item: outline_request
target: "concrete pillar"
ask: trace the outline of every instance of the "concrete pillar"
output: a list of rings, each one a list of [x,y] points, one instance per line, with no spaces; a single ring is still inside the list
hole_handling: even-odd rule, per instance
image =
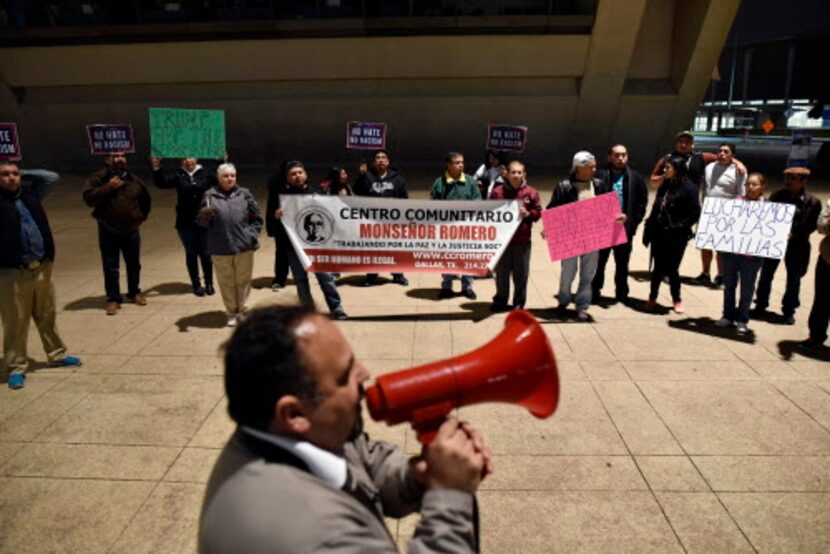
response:
[[[739,6],[741,0],[700,0],[693,2],[676,2],[675,22],[674,26],[677,42],[672,46],[676,48],[672,66],[672,81],[677,90],[675,108],[666,128],[663,133],[663,139],[666,144],[672,144],[673,138],[677,131],[688,128],[710,81],[713,69],[716,65]]]
[[[585,67],[579,89],[579,97],[574,116],[570,143],[573,149],[588,149],[602,159],[615,126],[621,97],[647,2],[646,0],[599,0]]]

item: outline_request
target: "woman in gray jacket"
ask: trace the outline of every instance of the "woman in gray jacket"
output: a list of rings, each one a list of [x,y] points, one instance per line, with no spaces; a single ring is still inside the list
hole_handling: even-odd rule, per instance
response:
[[[253,268],[254,251],[259,248],[258,236],[262,228],[263,223],[258,206],[254,197],[248,189],[237,186],[236,179],[236,169],[233,164],[225,163],[217,168],[218,185],[210,189],[205,193],[196,223],[207,228],[207,251],[211,256],[223,302],[227,313],[227,325],[233,328],[246,308],[246,302],[250,293]]]

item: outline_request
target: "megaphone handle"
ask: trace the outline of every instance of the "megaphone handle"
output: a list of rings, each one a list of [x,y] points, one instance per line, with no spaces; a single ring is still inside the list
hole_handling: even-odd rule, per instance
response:
[[[443,403],[416,410],[412,415],[412,426],[421,445],[429,445],[435,437],[440,426],[446,419],[447,414],[449,414],[455,406],[452,402],[443,402]]]
[[[434,429],[419,431],[415,428],[417,438],[422,445],[426,446],[432,443],[435,438],[437,434],[437,429],[438,428]]]

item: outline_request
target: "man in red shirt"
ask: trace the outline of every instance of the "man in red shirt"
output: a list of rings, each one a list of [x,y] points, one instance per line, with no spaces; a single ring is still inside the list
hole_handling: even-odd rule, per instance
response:
[[[540,219],[542,210],[539,193],[526,182],[526,169],[523,162],[516,160],[508,163],[506,183],[497,183],[491,193],[490,199],[516,199],[520,201],[519,212],[521,222],[509,244],[496,265],[496,294],[490,307],[493,312],[505,311],[509,309],[507,302],[509,294],[510,276],[512,272],[514,285],[513,308],[518,309],[525,307],[531,248],[531,225]]]

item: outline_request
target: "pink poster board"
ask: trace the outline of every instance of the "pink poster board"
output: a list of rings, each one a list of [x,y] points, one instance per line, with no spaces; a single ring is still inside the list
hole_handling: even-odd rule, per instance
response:
[[[626,243],[627,239],[624,224],[614,220],[622,212],[617,192],[611,192],[597,197],[545,210],[541,215],[551,260],[556,261]]]

